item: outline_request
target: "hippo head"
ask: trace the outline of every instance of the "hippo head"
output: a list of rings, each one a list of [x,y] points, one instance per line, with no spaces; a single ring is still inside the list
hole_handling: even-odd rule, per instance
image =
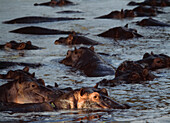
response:
[[[62,44],[63,43],[67,45],[72,45],[73,44],[73,40],[74,36],[73,38],[74,33],[73,36],[71,33],[68,37],[64,38],[62,38],[62,37],[55,41],[56,46],[58,44]]]
[[[132,10],[125,10],[124,12],[124,16],[125,18],[128,17],[135,17],[134,11]]]
[[[145,65],[146,65],[147,68],[153,70],[163,68],[170,67],[170,57],[166,55],[162,54],[154,54],[152,51],[151,54],[147,53],[145,53],[142,60],[136,61]]]
[[[95,88],[81,88],[79,92],[77,106],[77,108],[82,109],[82,108],[89,109],[93,108],[94,109],[106,109],[119,108],[123,109],[127,107],[126,106],[118,103],[113,100],[112,99],[108,97],[108,93],[106,89],[105,88],[101,89],[97,88],[93,89]]]
[[[35,73],[31,73],[33,74],[29,73],[29,67],[25,67],[25,68],[22,69],[24,70],[17,70],[13,71],[13,70],[8,71],[8,73],[6,74],[0,74],[0,78],[2,79],[6,79],[17,80],[21,78],[28,77],[32,79],[33,79],[40,84],[44,85],[45,87],[45,83],[43,79],[36,79],[35,77]]]
[[[60,6],[66,5],[67,3],[67,1],[65,0],[51,0],[49,5],[53,7],[57,5]]]
[[[137,83],[141,81],[152,80],[153,80],[155,76],[147,69],[142,67],[141,65],[132,61],[126,61],[124,62],[117,68],[115,76],[115,79],[119,81],[122,80],[126,81],[128,83],[134,83],[138,82]]]
[[[20,43],[18,43],[15,41],[11,41],[7,43],[6,42],[5,47],[12,49],[22,50],[23,49],[27,46],[26,45],[24,42]]]
[[[6,84],[10,85],[8,87],[7,85],[6,93],[7,97],[7,102],[11,102],[23,104],[26,103],[39,103],[52,101],[56,96],[55,92],[45,87],[42,83],[35,81],[35,80],[28,77],[21,77],[17,80],[15,80]]]
[[[8,73],[3,75],[0,75],[2,76],[2,79],[12,79],[16,80],[20,78],[19,77],[23,76],[28,75],[31,77],[34,77],[35,75],[35,73],[30,74],[29,71],[29,67],[25,67],[25,68],[22,69],[24,70],[17,70],[13,71],[13,70],[8,71]],[[1,77],[0,77],[0,78],[1,78]]]
[[[76,67],[75,66],[79,60],[81,56],[82,57],[85,53],[85,52],[89,52],[87,51],[93,52],[94,51],[94,47],[93,46],[89,48],[82,47],[78,49],[76,48],[73,50],[68,50],[66,58],[65,58],[61,61],[59,62],[68,66]]]

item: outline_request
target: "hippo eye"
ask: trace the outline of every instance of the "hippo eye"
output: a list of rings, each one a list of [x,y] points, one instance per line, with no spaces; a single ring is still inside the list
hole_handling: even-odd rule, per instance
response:
[[[36,86],[36,84],[32,83],[31,86],[33,88],[37,87]]]
[[[100,97],[96,95],[95,94],[94,99],[98,99]]]
[[[160,59],[158,62],[157,60],[157,63],[161,63]]]

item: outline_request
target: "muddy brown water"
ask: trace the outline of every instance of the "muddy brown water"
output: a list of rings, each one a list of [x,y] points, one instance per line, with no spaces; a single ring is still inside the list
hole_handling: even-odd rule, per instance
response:
[[[170,56],[170,28],[166,27],[142,27],[138,26],[133,23],[144,18],[145,17],[141,17],[130,19],[119,20],[103,19],[93,19],[96,17],[109,13],[114,10],[129,9],[133,9],[133,6],[127,6],[127,3],[131,0],[71,0],[78,5],[61,7],[53,7],[33,6],[34,3],[47,2],[46,0],[1,0],[0,5],[0,22],[16,18],[27,16],[61,17],[75,17],[86,18],[83,20],[53,22],[25,25],[27,24],[4,24],[0,23],[0,43],[3,44],[6,42],[13,40],[20,41],[31,41],[40,47],[45,47],[41,50],[22,51],[8,50],[0,50],[0,60],[20,62],[39,63],[45,64],[45,66],[34,69],[30,69],[30,72],[35,72],[37,78],[45,79],[46,85],[54,85],[54,81],[58,83],[60,87],[71,87],[75,89],[82,87],[93,86],[98,82],[104,78],[110,79],[115,77],[113,76],[97,77],[87,77],[78,71],[76,72],[68,67],[58,63],[62,59],[65,57],[67,50],[75,48],[74,46],[54,45],[54,41],[60,37],[65,37],[68,35],[49,35],[45,36],[33,35],[29,35],[9,33],[9,31],[26,26],[39,26],[47,28],[63,30],[68,31],[72,30],[86,34],[85,36],[104,44],[95,46],[95,51],[110,54],[101,56],[109,63],[116,67],[125,60],[140,60],[145,52],[163,53]],[[0,121],[33,122],[78,122],[79,120],[87,122],[115,121],[154,122],[170,122],[170,69],[163,69],[152,72],[156,75],[160,77],[153,80],[155,81],[147,81],[146,84],[134,84],[122,85],[114,87],[107,87],[110,97],[121,103],[127,103],[133,107],[129,109],[106,111],[93,111],[71,110],[62,110],[55,112],[38,112],[22,113],[0,112]],[[127,24],[128,23],[130,28],[135,28],[145,37],[123,41],[115,41],[111,39],[95,36],[98,34],[116,26],[123,26]],[[170,6],[162,9],[162,10],[167,13],[158,15],[153,18],[170,24]],[[57,12],[67,10],[82,11],[82,13],[70,13],[72,14],[55,13]],[[17,66],[15,67],[11,67],[7,69],[0,70],[0,73],[5,73],[9,70],[21,69],[24,67]],[[4,80],[0,80],[1,85],[7,82]],[[82,45],[77,45],[77,47],[84,46]],[[24,54],[24,56],[20,56],[19,54]]]

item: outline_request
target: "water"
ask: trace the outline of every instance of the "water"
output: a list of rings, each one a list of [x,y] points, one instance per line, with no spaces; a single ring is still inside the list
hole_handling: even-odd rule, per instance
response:
[[[84,86],[93,86],[98,82],[104,78],[110,79],[115,77],[113,76],[99,77],[87,77],[83,75],[78,71],[74,72],[68,67],[58,63],[62,59],[65,57],[67,50],[75,48],[72,46],[54,45],[54,41],[61,37],[65,37],[68,35],[59,35],[45,36],[29,35],[9,33],[8,31],[22,27],[31,25],[63,30],[69,31],[72,30],[86,34],[86,36],[104,44],[95,46],[95,52],[103,52],[109,54],[109,56],[102,56],[106,61],[116,67],[125,60],[140,60],[145,52],[163,53],[170,56],[170,28],[150,27],[140,27],[132,23],[143,19],[142,17],[138,18],[121,20],[93,19],[96,17],[109,13],[114,10],[129,9],[135,8],[132,6],[125,5],[131,0],[71,0],[79,5],[74,6],[58,7],[54,7],[32,6],[35,2],[39,3],[47,1],[45,0],[1,0],[0,5],[0,22],[20,17],[27,16],[63,17],[78,17],[85,18],[85,20],[68,21],[47,23],[33,24],[26,25],[22,24],[17,24],[9,25],[0,23],[0,45],[12,40],[21,41],[32,41],[34,44],[45,48],[41,50],[29,51],[20,51],[10,50],[0,51],[0,60],[4,60],[20,62],[41,63],[46,65],[35,69],[30,69],[30,72],[35,72],[37,78],[45,79],[46,85],[54,85],[54,81],[58,83],[60,87],[71,87],[75,89]],[[55,122],[86,121],[96,122],[107,121],[112,121],[157,122],[170,122],[170,69],[163,69],[152,72],[159,77],[153,81],[149,81],[145,84],[121,85],[114,87],[106,87],[108,90],[111,97],[121,103],[127,103],[133,107],[125,110],[113,110],[108,112],[100,111],[92,111],[94,112],[78,110],[61,110],[56,112],[20,113],[0,112],[0,121],[33,122]],[[128,41],[119,41],[115,42],[114,40],[105,38],[97,37],[96,35],[113,27],[126,25],[128,23],[130,28],[136,28],[140,34],[144,36],[143,38],[127,40]],[[164,14],[160,14],[154,18],[164,22],[170,23],[170,8],[167,7],[162,10],[168,13]],[[81,11],[84,13],[67,14],[55,13],[64,10],[70,10]],[[1,74],[6,72],[11,69],[21,69],[24,67],[17,66],[6,69],[0,71]],[[7,81],[1,80],[1,85]],[[24,57],[19,55],[20,53],[24,54]],[[82,45],[77,45],[77,47],[84,46]]]

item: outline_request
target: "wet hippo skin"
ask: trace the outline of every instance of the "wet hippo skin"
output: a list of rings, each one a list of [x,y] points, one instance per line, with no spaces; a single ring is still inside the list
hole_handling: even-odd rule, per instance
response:
[[[120,11],[113,11],[110,13],[109,14],[98,17],[95,18],[97,19],[101,19],[99,18],[106,19],[110,19],[108,18],[113,19],[117,19],[130,18],[135,17],[135,14],[133,10],[123,10],[123,9]]]
[[[143,6],[141,5],[137,7],[132,10],[134,11],[136,16],[138,17],[142,17],[147,16],[145,17],[150,16],[148,17],[152,16],[156,16],[158,14],[165,13],[163,12],[158,10],[157,8],[148,6]]]
[[[70,49],[67,53],[67,56],[61,61],[59,62],[68,66],[72,66],[72,67],[80,70],[86,75],[90,77],[97,77],[109,75],[114,75],[114,68],[110,65],[108,64],[94,52],[94,47],[87,48],[85,47],[81,47],[78,49],[76,49],[72,51]]]
[[[26,16],[28,17],[24,17],[13,19],[8,21],[4,21],[3,23],[8,24],[25,24],[38,23],[49,22],[62,21],[77,20],[82,20],[85,18],[73,18],[65,17],[61,17],[53,18],[55,17],[51,18],[53,17],[48,17],[34,16]]]
[[[170,25],[159,21],[151,18],[147,18],[149,19],[144,19],[140,21],[137,22],[137,25],[144,26],[155,26],[166,27],[170,27]]]
[[[128,25],[125,25],[125,27],[118,27],[112,28],[100,34],[98,34],[98,36],[110,38],[113,38],[115,40],[127,40],[132,38],[143,37],[143,36],[137,33],[137,30],[129,28],[128,29]]]
[[[53,105],[49,105],[51,104],[46,102],[42,103],[32,103],[22,104],[12,103],[8,103],[0,102],[0,111],[12,111],[12,113],[20,113],[35,112],[41,112],[54,111],[53,107],[51,106]]]
[[[155,6],[165,7],[166,6],[170,6],[170,1],[168,0],[146,0],[143,2],[136,2],[132,1],[127,4],[130,5],[142,5]]]
[[[38,3],[40,4],[36,3],[35,2],[34,6],[49,6],[53,7],[58,6],[73,5],[74,5],[74,3],[67,0],[51,0],[50,2]]]
[[[110,98],[109,98],[107,90],[105,88],[101,89],[96,87],[84,87],[80,89],[75,89],[77,90],[72,91],[61,96],[52,102],[54,103],[56,107],[54,108],[59,109],[123,109],[130,108],[126,105],[120,104]]]
[[[64,38],[62,37],[55,41],[56,46],[58,44],[72,45],[79,44],[91,45],[95,45],[99,44],[99,43],[93,40],[83,36],[72,34],[68,35],[70,36]]]
[[[23,27],[15,30],[9,31],[13,33],[26,34],[41,35],[49,35],[64,34],[71,34],[74,32],[70,31],[63,31],[59,30],[51,29],[40,27],[33,26],[29,26],[27,27]]]
[[[163,68],[169,68],[170,66],[170,57],[168,55],[162,54],[155,54],[152,52],[150,53],[146,53],[144,54],[142,59],[141,60],[137,60],[136,62],[143,65],[144,66],[148,69],[153,70],[155,70]]]
[[[32,45],[31,41],[27,41],[26,43],[24,42],[19,42],[19,43],[15,41],[11,41],[9,42],[5,43],[7,44],[1,45],[0,44],[0,49],[7,49],[5,48],[9,49],[7,48],[18,50],[33,50],[42,49],[40,47],[33,45]]]
[[[51,101],[60,95],[60,91],[59,93],[57,93],[46,87],[44,81],[41,79],[36,79],[34,74],[32,74],[28,73],[28,68],[24,68],[23,70],[10,71],[5,75],[1,75],[0,77],[3,79],[13,79],[13,80],[7,83],[0,86],[0,102],[9,102],[22,104],[27,103],[36,103],[49,102]]]
[[[155,77],[149,70],[138,63],[137,63],[134,61],[124,61],[117,69],[115,74],[115,78],[111,80],[107,80],[105,79],[99,82],[99,85],[106,86],[112,86],[112,87],[122,84],[137,84],[144,83],[144,81],[153,80]]]

